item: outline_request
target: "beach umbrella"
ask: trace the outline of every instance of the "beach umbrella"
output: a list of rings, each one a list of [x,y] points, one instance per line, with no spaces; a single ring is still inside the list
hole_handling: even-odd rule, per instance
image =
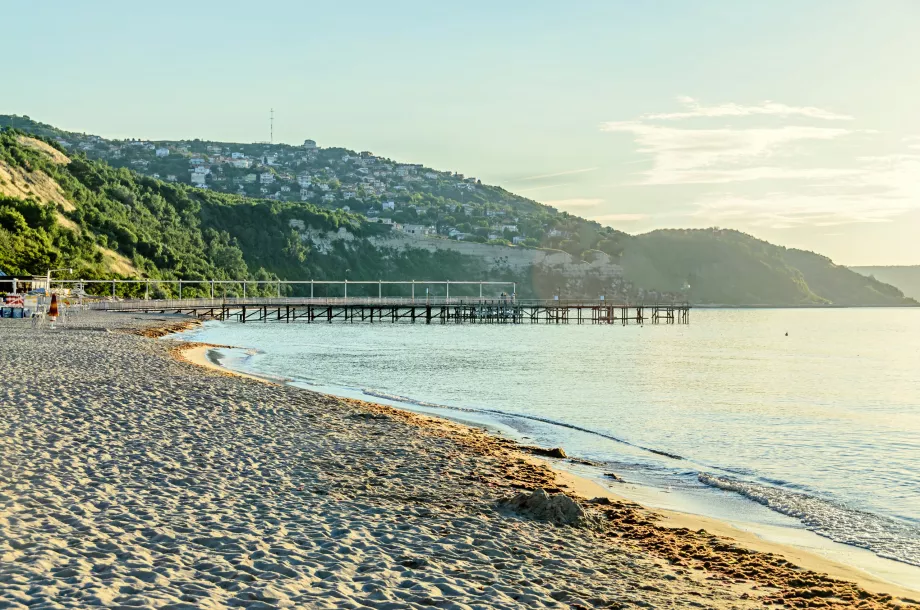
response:
[[[53,320],[55,320],[59,314],[58,307],[57,295],[52,293],[49,309],[47,315]]]

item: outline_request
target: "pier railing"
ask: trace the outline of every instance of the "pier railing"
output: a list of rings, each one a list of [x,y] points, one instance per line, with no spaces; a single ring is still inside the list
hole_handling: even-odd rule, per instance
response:
[[[153,299],[101,300],[86,302],[86,309],[112,311],[130,311],[163,309],[170,310],[236,307],[245,305],[253,307],[272,306],[388,306],[405,307],[475,306],[479,305],[564,308],[607,307],[621,308],[689,307],[687,302],[634,302],[593,299],[528,299],[464,297],[434,297],[430,298],[388,297],[319,297],[315,298],[303,297],[239,297],[241,298]]]
[[[521,300],[510,297],[488,298],[469,297],[417,298],[390,297],[292,298],[251,297],[253,298],[99,301],[88,305],[89,309],[112,311],[128,311],[186,315],[206,320],[249,322],[376,322],[440,324],[452,323],[549,324],[587,323],[600,324],[641,324],[648,323],[688,324],[690,307],[688,303],[616,303],[605,300]]]

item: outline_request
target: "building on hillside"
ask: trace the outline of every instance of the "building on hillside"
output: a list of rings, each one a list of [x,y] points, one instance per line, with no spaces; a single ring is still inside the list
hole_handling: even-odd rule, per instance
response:
[[[515,245],[519,245],[519,244],[523,243],[526,238],[523,236],[514,236],[512,239],[512,243]]]
[[[312,195],[312,193],[309,189],[303,188],[300,192],[300,198],[302,201],[306,201],[310,199]]]
[[[191,170],[191,183],[195,185],[204,185],[206,182],[206,177],[210,172],[209,168],[202,166],[197,166]]]
[[[335,195],[331,193],[327,193],[329,194],[325,194],[322,198],[323,203],[330,203],[334,201],[335,199]]]
[[[518,232],[518,228],[517,225],[511,224],[502,224],[501,227],[502,232],[507,231],[514,232],[514,233]]]
[[[317,144],[314,140],[308,139],[304,141],[303,148],[307,150],[317,149]]]
[[[252,173],[245,175],[243,178],[243,182],[250,183],[255,183],[258,179],[258,178],[257,174]]]
[[[292,187],[284,185],[286,186],[282,186],[280,190],[282,193],[286,193],[291,191],[291,188]]]
[[[395,210],[395,202],[391,201],[386,201],[381,204],[381,209],[384,210],[391,210],[391,211]]]
[[[166,177],[166,181],[169,182],[176,182],[177,180],[177,176],[172,174],[168,174]]]
[[[194,157],[189,160],[190,165],[193,166],[200,166],[205,164],[205,160],[202,158],[198,157]]]
[[[405,233],[416,236],[423,236],[431,234],[431,227],[423,225],[411,224],[405,224],[401,226],[401,230]]]
[[[261,184],[270,184],[274,183],[275,179],[275,175],[271,172],[264,172],[260,174],[259,179]]]
[[[155,149],[155,153],[156,157],[165,157],[169,155],[169,151],[168,148],[163,147]]]
[[[241,152],[232,152],[231,154],[231,158],[234,159],[245,159],[246,157],[245,153]]]
[[[310,175],[302,175],[297,178],[299,185],[303,188],[308,188],[312,185],[312,181]]]
[[[305,221],[298,219],[289,219],[289,227],[297,229],[301,231],[305,231]]]

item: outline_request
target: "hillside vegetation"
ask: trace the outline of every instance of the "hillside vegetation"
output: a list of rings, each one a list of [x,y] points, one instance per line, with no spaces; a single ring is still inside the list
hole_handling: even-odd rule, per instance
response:
[[[313,203],[251,197],[165,181],[88,157],[80,151],[66,150],[55,140],[8,129],[0,133],[0,269],[9,274],[38,274],[49,268],[74,267],[73,278],[135,277],[190,280],[360,279],[459,279],[516,281],[521,297],[547,297],[559,291],[565,296],[644,299],[677,298],[699,303],[793,305],[805,304],[892,305],[912,304],[896,288],[838,266],[816,254],[779,247],[732,230],[662,230],[634,237],[567,214],[562,217],[568,228],[565,242],[578,243],[566,256],[588,268],[581,260],[611,259],[606,269],[619,269],[617,277],[585,271],[575,278],[561,267],[539,266],[523,270],[507,267],[500,256],[472,256],[448,249],[386,248],[378,238],[393,231],[392,226],[369,221],[365,214]],[[521,225],[560,214],[529,201],[540,214],[521,219],[525,205],[515,211]],[[154,297],[173,294],[174,288],[160,284]],[[141,291],[140,287],[118,286],[124,294]],[[197,288],[187,285],[185,295],[192,296]],[[266,285],[262,290],[273,293],[276,288]]]
[[[864,276],[873,277],[878,280],[895,286],[907,296],[914,299],[920,300],[920,265],[913,266],[875,266],[851,267],[850,269]]]

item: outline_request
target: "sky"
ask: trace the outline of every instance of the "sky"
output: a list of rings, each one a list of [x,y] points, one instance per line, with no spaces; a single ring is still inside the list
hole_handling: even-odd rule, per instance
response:
[[[920,264],[920,35],[920,2],[913,0],[766,0],[542,1],[388,2],[230,1],[132,3],[97,0],[29,2],[0,0],[0,52],[5,59],[0,80],[0,114],[19,114],[66,129],[120,138],[264,141],[269,139],[269,109],[275,109],[274,140],[297,144],[310,137],[323,146],[341,146],[464,174],[633,234],[669,227],[738,229],[774,243],[816,251],[846,265]]]

